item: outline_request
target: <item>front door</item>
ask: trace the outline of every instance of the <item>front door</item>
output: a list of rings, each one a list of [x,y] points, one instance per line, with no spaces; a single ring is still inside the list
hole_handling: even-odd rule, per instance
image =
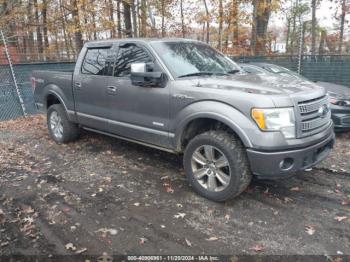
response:
[[[111,67],[108,66],[110,48],[94,48],[92,49],[87,49],[87,52],[83,61],[80,73],[75,75],[73,83],[76,110],[79,123],[86,126],[104,131],[108,131],[108,123],[109,109],[106,103],[107,99],[108,75],[107,69]]]
[[[108,95],[108,99],[110,107],[110,132],[114,133],[121,136],[145,142],[156,145],[165,147],[169,146],[168,127],[169,129],[169,88],[166,86],[162,88],[158,87],[142,87],[133,85],[130,76],[132,63],[151,63],[155,66],[152,70],[156,71],[161,70],[151,53],[143,45],[132,43],[122,43],[116,51],[117,53],[113,76],[109,78],[108,86],[111,89]]]

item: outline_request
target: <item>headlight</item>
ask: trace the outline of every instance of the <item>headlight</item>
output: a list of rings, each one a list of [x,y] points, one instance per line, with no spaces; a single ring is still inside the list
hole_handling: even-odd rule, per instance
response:
[[[281,108],[267,109],[263,109],[254,108],[252,111],[252,117],[255,121],[259,128],[264,131],[281,131],[286,138],[295,138],[295,123],[294,112],[293,108]]]
[[[329,102],[332,104],[340,106],[349,106],[350,104],[350,99],[348,97],[338,94],[332,92],[328,92],[329,98],[330,96]]]

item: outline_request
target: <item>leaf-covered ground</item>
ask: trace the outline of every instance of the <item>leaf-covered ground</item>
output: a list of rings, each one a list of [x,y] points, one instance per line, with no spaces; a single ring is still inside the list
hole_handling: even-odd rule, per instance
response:
[[[276,181],[254,181],[247,191],[234,200],[223,204],[211,202],[195,194],[188,185],[183,172],[181,157],[100,135],[84,132],[77,142],[66,145],[57,145],[49,139],[43,115],[0,123],[0,255],[19,254],[33,255],[82,254],[92,255],[113,254],[309,254],[325,255],[333,258],[350,253],[350,134],[338,134],[335,149],[329,159],[311,171],[302,173],[289,179]]]

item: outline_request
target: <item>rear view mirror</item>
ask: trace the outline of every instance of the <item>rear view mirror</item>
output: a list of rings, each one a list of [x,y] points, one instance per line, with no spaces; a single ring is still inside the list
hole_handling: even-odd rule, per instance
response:
[[[137,86],[154,87],[163,87],[162,82],[163,78],[164,79],[163,75],[164,76],[162,72],[147,72],[147,68],[148,64],[144,63],[135,63],[131,64],[131,78],[132,84]]]

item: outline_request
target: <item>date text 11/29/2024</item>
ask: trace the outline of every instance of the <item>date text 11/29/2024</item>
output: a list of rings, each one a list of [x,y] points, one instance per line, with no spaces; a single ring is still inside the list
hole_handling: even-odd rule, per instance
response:
[[[160,255],[142,255],[140,256],[127,256],[127,260],[130,261],[218,261],[221,259],[217,256],[202,255],[194,256],[188,255],[184,256],[180,255],[168,255],[164,256]]]

